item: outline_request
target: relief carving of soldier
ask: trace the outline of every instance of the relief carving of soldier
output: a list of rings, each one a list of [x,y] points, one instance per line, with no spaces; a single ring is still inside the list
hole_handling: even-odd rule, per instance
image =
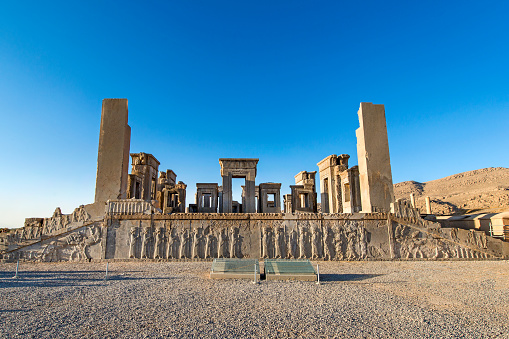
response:
[[[237,248],[238,242],[238,238],[237,229],[233,227],[231,227],[230,230],[230,258],[234,258],[238,257]]]
[[[287,249],[287,253],[286,257],[289,259],[294,258],[296,258],[297,254],[297,246],[298,238],[296,230],[292,230],[289,234],[288,238]]]
[[[136,243],[138,238],[137,232],[137,228],[135,227],[131,227],[130,232],[129,254],[129,258],[135,258]]]
[[[167,257],[168,259],[175,258],[179,258],[178,253],[176,253],[179,248],[179,237],[177,233],[177,229],[176,228],[172,228],[169,233],[167,247]]]
[[[321,256],[321,252],[320,243],[321,241],[320,232],[319,228],[315,226],[315,227],[312,228],[311,233],[311,247],[312,257],[313,259],[320,258]]]
[[[190,236],[189,233],[190,232],[186,229],[182,231],[180,238],[180,243],[179,258],[186,258],[187,256],[187,247]]]
[[[342,228],[339,228],[335,234],[334,237],[334,246],[337,260],[343,260],[345,252],[344,254],[343,246],[346,242],[346,239],[343,232]]]
[[[144,227],[142,233],[142,243],[141,254],[141,258],[148,258],[150,257],[149,250],[149,244],[151,239],[150,234],[150,230],[148,227]]]
[[[218,242],[218,258],[223,258],[225,255],[225,250],[227,238],[227,236],[225,233],[224,229],[220,229],[217,236]]]
[[[307,258],[306,257],[306,245],[307,231],[305,227],[301,225],[299,228],[299,259]]]
[[[329,227],[325,227],[324,232],[323,240],[324,242],[324,259],[328,260],[332,260],[333,256],[332,252],[333,250],[333,235],[331,230]]]
[[[347,242],[346,255],[347,259],[355,259],[357,258],[357,254],[355,249],[356,239],[357,237],[356,232],[351,229],[348,229],[346,237],[347,238]]]
[[[212,232],[209,232],[205,237],[205,252],[204,254],[205,258],[211,258],[212,256],[212,247],[214,239],[214,236]]]
[[[269,258],[270,256],[269,249],[270,251],[270,239],[271,233],[269,227],[263,227],[262,230],[262,238],[261,236],[262,244],[262,258]]]
[[[162,240],[163,234],[160,228],[156,228],[155,232],[154,241],[154,254],[153,258],[155,259],[159,259],[160,257],[161,247],[163,239]]]
[[[363,227],[359,227],[358,230],[359,250],[359,254],[361,259],[363,259],[367,258],[367,248],[368,244],[367,239],[367,232],[365,228]]]
[[[192,258],[199,258],[199,253],[201,238],[201,228],[195,228],[193,231],[193,243]]]
[[[283,257],[282,250],[282,245],[284,233],[283,235],[283,229],[280,227],[276,226],[275,233],[275,242],[274,246],[275,258],[281,258]]]

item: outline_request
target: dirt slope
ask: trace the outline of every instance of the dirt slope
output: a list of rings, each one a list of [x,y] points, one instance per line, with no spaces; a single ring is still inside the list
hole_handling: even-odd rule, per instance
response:
[[[396,199],[401,198],[410,199],[410,192],[415,194],[417,207],[424,213],[425,211],[425,196],[430,196],[431,200],[432,212],[439,215],[498,212],[505,210],[509,210],[509,168],[498,167],[496,168],[487,168],[465,172],[439,179],[423,183],[412,181],[401,182],[394,185],[394,190]]]

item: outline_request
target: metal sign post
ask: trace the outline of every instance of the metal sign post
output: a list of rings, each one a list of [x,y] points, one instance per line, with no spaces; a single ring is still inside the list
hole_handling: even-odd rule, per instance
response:
[[[316,284],[319,285],[320,283],[320,275],[319,270],[319,266],[317,263],[317,280]]]
[[[258,283],[257,280],[257,266],[258,265],[254,264],[254,279],[253,284],[257,284]]]
[[[17,262],[15,276],[14,275],[13,279],[17,279],[19,278],[18,274],[19,266],[19,258]]]

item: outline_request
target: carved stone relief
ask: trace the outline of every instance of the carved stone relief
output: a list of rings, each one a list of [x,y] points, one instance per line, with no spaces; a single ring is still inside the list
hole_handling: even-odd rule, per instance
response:
[[[463,259],[486,258],[492,257],[492,254],[486,252],[486,245],[487,237],[483,232],[479,232],[453,229],[424,230],[399,224],[394,228],[395,253],[397,258],[408,259],[426,259],[452,258]],[[460,238],[459,231],[463,234]]]
[[[130,219],[111,219],[116,221],[107,221],[108,228],[96,223],[79,228],[40,240],[13,252],[2,249],[3,259],[13,260],[17,258],[24,260],[53,261],[74,261],[107,258],[154,259],[192,259],[260,257],[271,258],[334,260],[394,259],[435,259],[458,258],[478,259],[497,256],[496,252],[489,250],[491,238],[486,236],[483,232],[402,224],[401,221],[392,221],[392,226],[384,219],[320,219],[300,217],[295,219],[261,219],[254,222],[244,219],[172,219],[165,220],[143,217]],[[28,221],[24,228],[6,234],[15,240],[30,238],[37,234],[37,222]],[[45,220],[45,227],[59,224],[64,217],[57,208],[53,217]],[[86,220],[79,207],[71,216],[71,220]],[[106,251],[105,245],[120,249]],[[38,225],[43,224],[42,218]]]

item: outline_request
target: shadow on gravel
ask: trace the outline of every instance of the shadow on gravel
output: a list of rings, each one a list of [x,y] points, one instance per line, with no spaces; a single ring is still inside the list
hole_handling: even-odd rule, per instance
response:
[[[26,309],[19,309],[5,310],[1,310],[0,308],[0,313],[16,312],[29,312],[32,310]]]
[[[67,275],[82,276],[92,274],[105,274],[105,270],[76,271],[30,271],[20,270],[19,274],[26,278],[36,278],[53,277],[57,275]],[[15,274],[15,270],[11,271],[4,271],[0,272],[0,279],[12,278]],[[136,271],[130,270],[126,271],[122,270],[120,271],[114,270],[110,270],[110,274],[118,272],[119,273],[128,273],[126,274],[135,273],[143,273],[143,271]]]
[[[383,274],[320,274],[320,281],[360,281],[380,276]]]
[[[44,287],[83,286],[101,286],[104,282],[113,281],[134,281],[157,280],[166,280],[175,279],[175,277],[157,277],[129,276],[113,274],[109,275],[107,280],[104,279],[105,271],[99,271],[78,272],[70,271],[58,271],[52,272],[47,271],[43,272],[19,272],[19,279],[13,279],[13,274],[0,277],[0,288],[27,287]]]
[[[66,286],[81,287],[102,286],[96,282],[102,281],[102,279],[82,279],[78,280],[74,279],[45,279],[29,280],[20,278],[18,279],[10,279],[0,280],[0,289],[5,288],[12,288],[35,287],[62,287]]]
[[[52,278],[59,275],[64,276],[68,276],[70,275],[75,277],[80,276],[84,276],[92,274],[105,274],[104,270],[98,271],[100,270],[86,271],[28,271],[20,270],[18,274],[23,276],[25,278]],[[11,272],[0,272],[0,279],[5,278],[10,278],[15,275],[15,271]]]

